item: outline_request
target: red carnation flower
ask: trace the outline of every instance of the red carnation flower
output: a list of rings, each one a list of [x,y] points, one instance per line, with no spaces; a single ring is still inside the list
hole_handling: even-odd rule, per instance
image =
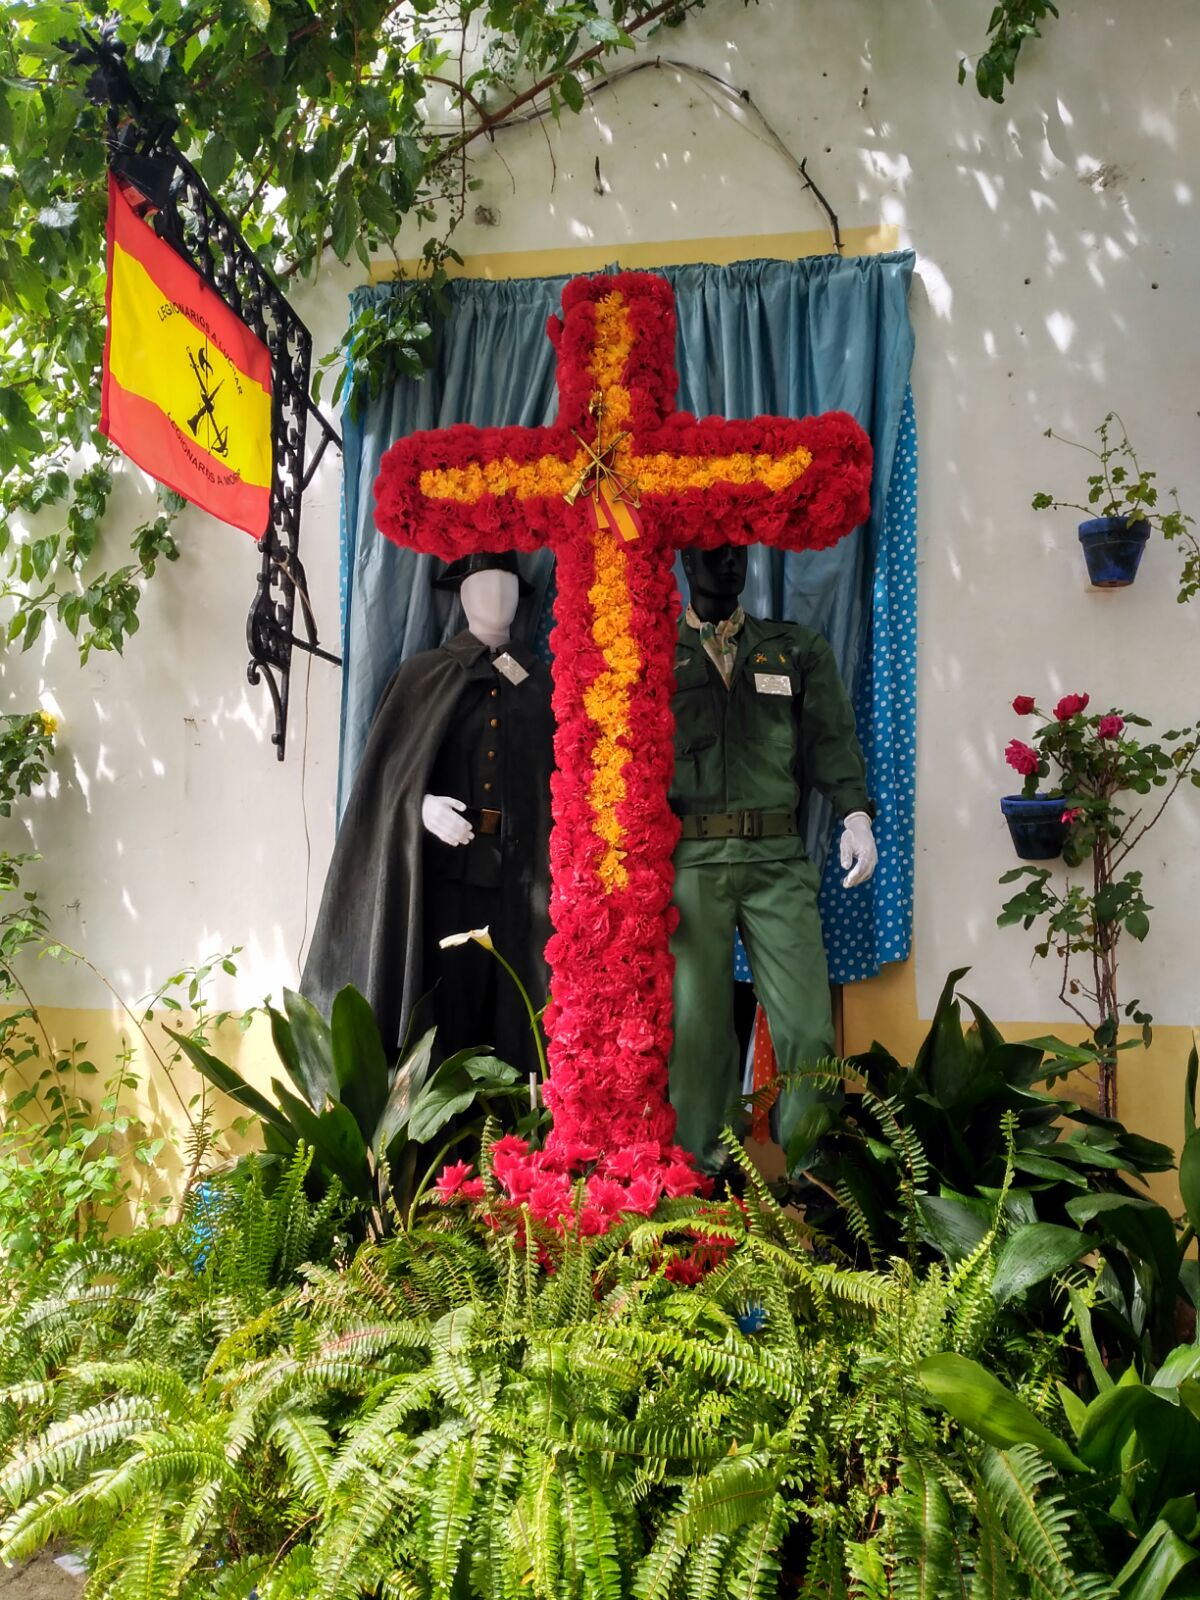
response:
[[[1084,711],[1089,703],[1089,696],[1085,694],[1071,694],[1063,696],[1055,707],[1053,713],[1056,720],[1063,722]]]
[[[628,1187],[625,1203],[626,1210],[649,1215],[656,1209],[661,1192],[661,1186],[657,1177],[641,1176],[633,1180]]]
[[[458,1162],[444,1166],[436,1184],[436,1190],[439,1200],[444,1203],[462,1191],[471,1171],[471,1165],[466,1162]]]
[[[1013,738],[1005,749],[1005,759],[1017,772],[1025,776],[1035,775],[1040,769],[1040,759],[1036,750],[1020,741]]]

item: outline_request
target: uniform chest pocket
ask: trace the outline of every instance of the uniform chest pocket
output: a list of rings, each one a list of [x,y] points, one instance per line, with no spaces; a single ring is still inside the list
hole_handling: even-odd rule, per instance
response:
[[[762,694],[752,691],[754,702],[747,723],[747,733],[750,738],[780,749],[793,749],[795,742],[795,702],[789,694]]]
[[[717,743],[712,692],[707,680],[677,682],[672,704],[675,721],[675,740],[677,753],[682,756],[692,756],[712,747]]]

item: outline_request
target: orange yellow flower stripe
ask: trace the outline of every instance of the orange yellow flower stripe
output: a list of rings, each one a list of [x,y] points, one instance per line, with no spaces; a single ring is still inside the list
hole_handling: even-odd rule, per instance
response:
[[[607,665],[584,693],[584,710],[599,732],[591,755],[593,773],[587,794],[595,831],[606,847],[597,864],[597,873],[607,893],[626,888],[628,882],[623,849],[624,832],[617,809],[626,796],[624,770],[630,758],[629,735],[630,694],[638,680],[642,664],[632,629],[632,602],[627,582],[625,550],[602,511],[593,538],[595,581],[588,595],[593,617],[592,635]]]
[[[589,592],[593,636],[607,666],[584,695],[585,712],[599,731],[592,755],[593,774],[588,793],[594,829],[606,846],[596,866],[606,894],[627,887],[623,828],[617,810],[626,797],[624,770],[630,758],[629,721],[630,694],[640,675],[641,661],[632,629],[632,600],[628,588],[626,555],[616,534],[629,538],[615,508],[602,493],[593,504],[597,523],[593,539],[595,582]],[[609,438],[627,425],[630,411],[629,394],[622,381],[633,346],[633,333],[624,296],[614,292],[596,302],[594,346],[590,365],[597,392],[604,396],[604,432]]]

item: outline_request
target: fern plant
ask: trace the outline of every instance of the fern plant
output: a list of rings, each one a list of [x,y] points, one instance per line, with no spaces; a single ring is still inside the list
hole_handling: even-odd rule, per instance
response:
[[[1024,1460],[997,1466],[939,1410],[916,1376],[919,1363],[945,1348],[1000,1358],[977,1285],[988,1282],[990,1247],[959,1264],[858,1271],[819,1259],[806,1227],[781,1210],[737,1147],[748,1181],[743,1204],[667,1201],[651,1221],[633,1216],[599,1239],[547,1233],[529,1216],[521,1237],[493,1232],[477,1210],[424,1207],[395,1239],[362,1247],[348,1265],[307,1265],[300,1292],[248,1297],[238,1326],[206,1325],[207,1357],[200,1371],[188,1370],[176,1345],[147,1350],[132,1331],[121,1359],[81,1359],[56,1377],[54,1417],[0,1465],[0,1557],[14,1561],[61,1537],[89,1548],[89,1597],[246,1600],[360,1600],[364,1595],[426,1600],[773,1600],[783,1585],[802,1596],[1003,1593],[1037,1595],[1053,1560],[1087,1573],[1072,1523]],[[725,1256],[693,1289],[671,1281],[670,1266],[703,1239],[720,1237]],[[1006,1474],[1025,1484],[1025,1500],[1050,1531],[1039,1545],[1001,1487]],[[1009,1588],[971,1588],[1002,1559]],[[266,1256],[247,1243],[247,1269]]]

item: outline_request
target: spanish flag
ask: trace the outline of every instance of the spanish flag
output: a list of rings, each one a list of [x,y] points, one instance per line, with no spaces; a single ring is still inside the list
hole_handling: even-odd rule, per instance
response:
[[[266,345],[223,303],[214,289],[136,213],[128,193],[110,172],[108,198],[107,331],[102,384],[101,431],[142,469],[201,508],[258,538],[267,531],[272,474],[272,365]]]

